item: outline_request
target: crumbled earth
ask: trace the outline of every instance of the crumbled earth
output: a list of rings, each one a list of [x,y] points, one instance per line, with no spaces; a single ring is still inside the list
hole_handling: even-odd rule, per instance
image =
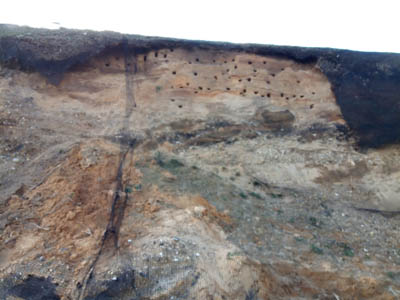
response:
[[[25,69],[18,60],[0,65],[0,299],[315,299],[400,299],[400,202],[398,197],[400,186],[400,145],[393,141],[393,131],[377,142],[374,137],[384,129],[365,125],[366,118],[350,119],[355,113],[345,109],[338,95],[346,94],[328,76],[319,61],[300,61],[289,56],[264,55],[222,47],[203,48],[200,41],[189,49],[175,41],[167,47],[149,47],[146,51],[110,45],[63,71],[56,84],[43,75],[43,69]],[[37,56],[50,58],[56,64],[60,54],[52,49]],[[30,34],[18,38],[29,45],[29,41],[40,42],[41,35]],[[390,122],[371,115],[371,122]],[[390,67],[376,67],[390,73]]]

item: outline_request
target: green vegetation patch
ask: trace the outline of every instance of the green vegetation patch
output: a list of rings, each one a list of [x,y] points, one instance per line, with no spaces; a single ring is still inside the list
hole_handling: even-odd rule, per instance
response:
[[[350,257],[353,257],[355,255],[354,251],[348,244],[344,243],[338,243],[338,246],[342,248],[343,250],[343,255]]]
[[[312,244],[310,248],[311,251],[316,254],[321,255],[324,253],[323,249],[320,248],[313,244]]]
[[[260,194],[253,192],[249,192],[249,195],[254,198],[262,200],[260,199],[264,199],[263,198]]]
[[[227,259],[230,260],[234,257],[236,256],[240,256],[242,255],[241,252],[235,251],[237,252],[228,252],[227,255]]]

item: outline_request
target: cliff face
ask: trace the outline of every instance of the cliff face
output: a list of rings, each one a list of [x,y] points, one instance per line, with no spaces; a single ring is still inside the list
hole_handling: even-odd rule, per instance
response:
[[[400,167],[400,99],[397,91],[400,81],[400,55],[365,53],[339,50],[214,43],[67,30],[48,31],[2,25],[0,29],[0,231],[0,297],[6,299],[397,299],[400,295],[399,191]]]

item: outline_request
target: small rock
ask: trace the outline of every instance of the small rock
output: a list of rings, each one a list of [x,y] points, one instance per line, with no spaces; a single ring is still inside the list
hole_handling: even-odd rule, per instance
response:
[[[195,206],[193,210],[194,210],[195,214],[200,215],[204,214],[206,210],[207,209],[203,206]]]
[[[365,261],[364,260],[364,265],[371,267],[374,267],[378,265],[379,264],[375,261],[369,260]]]
[[[170,182],[174,181],[178,178],[176,176],[167,171],[165,171],[161,174],[163,174],[164,178],[165,181]]]
[[[66,220],[71,220],[76,216],[76,212],[72,211],[69,211],[67,214],[66,218],[68,219]]]

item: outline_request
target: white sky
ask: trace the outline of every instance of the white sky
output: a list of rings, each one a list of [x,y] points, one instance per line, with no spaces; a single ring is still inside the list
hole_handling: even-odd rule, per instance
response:
[[[368,51],[400,52],[400,0],[329,0],[266,0],[262,1],[248,0],[235,1],[201,0],[194,1],[188,0],[129,0],[125,1],[117,0],[101,1],[77,0],[25,0],[3,0],[0,13],[0,23],[5,23],[38,27],[56,28],[60,26],[69,28],[118,31],[125,33],[193,39],[237,42],[242,43],[246,42],[267,44],[339,48]]]

